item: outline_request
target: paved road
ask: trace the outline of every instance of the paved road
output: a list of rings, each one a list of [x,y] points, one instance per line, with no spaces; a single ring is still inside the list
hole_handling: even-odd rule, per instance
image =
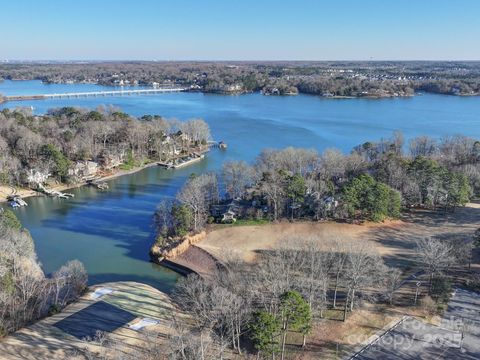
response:
[[[464,345],[468,350],[470,348],[478,353],[478,357],[480,360],[480,294],[461,289],[456,289],[449,303],[442,322],[442,327],[455,328],[465,334]]]
[[[452,359],[467,360],[480,359],[480,294],[458,289],[455,293],[450,302],[440,326],[429,325],[413,318],[408,318],[382,337],[375,343],[358,354],[354,359],[365,360],[402,359],[406,360],[417,359]]]

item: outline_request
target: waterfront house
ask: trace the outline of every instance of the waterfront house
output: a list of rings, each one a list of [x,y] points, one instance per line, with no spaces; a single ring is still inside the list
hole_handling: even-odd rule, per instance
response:
[[[98,163],[93,161],[77,161],[68,171],[68,175],[71,177],[77,182],[83,181],[96,175],[99,169]]]
[[[224,223],[230,223],[235,222],[239,212],[239,205],[237,200],[230,200],[223,204],[216,205],[212,205],[210,209],[210,213],[212,217],[214,217],[217,222]]]
[[[124,163],[124,159],[125,157],[123,153],[119,154],[104,153],[99,157],[98,161],[102,168],[106,170],[109,170],[117,167]]]
[[[338,207],[338,201],[332,196],[328,196],[323,199],[323,201],[322,201],[326,211],[331,211]]]

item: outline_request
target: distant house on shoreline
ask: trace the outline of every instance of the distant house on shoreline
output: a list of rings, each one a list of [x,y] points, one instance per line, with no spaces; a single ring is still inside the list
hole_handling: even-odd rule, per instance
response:
[[[99,164],[96,162],[86,160],[88,161],[77,161],[73,166],[73,167],[68,170],[68,175],[73,178],[78,182],[85,180],[92,177],[96,175],[99,170]]]
[[[217,222],[226,223],[231,223],[236,222],[236,218],[239,213],[239,205],[237,200],[229,200],[227,203],[218,205],[211,205],[210,212]]]

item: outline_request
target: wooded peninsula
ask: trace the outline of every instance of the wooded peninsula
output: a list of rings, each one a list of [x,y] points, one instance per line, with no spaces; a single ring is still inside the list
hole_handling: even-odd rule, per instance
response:
[[[176,120],[166,120],[159,116],[146,115],[138,119],[111,107],[103,107],[93,110],[69,107],[50,110],[46,115],[32,115],[29,109],[1,110],[0,115],[0,184],[11,186],[29,187],[35,189],[40,186],[61,184],[74,185],[101,178],[113,174],[119,170],[126,171],[152,164],[160,163],[170,166],[190,158],[202,156],[208,149],[208,141],[211,137],[208,125],[202,119],[194,119],[183,122]]]

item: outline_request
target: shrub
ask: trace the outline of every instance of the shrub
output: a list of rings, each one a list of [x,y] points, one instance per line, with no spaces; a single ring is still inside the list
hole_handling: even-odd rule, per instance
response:
[[[49,310],[48,313],[51,316],[57,314],[61,312],[61,308],[58,304],[54,304],[52,305],[51,305]]]
[[[429,296],[424,296],[420,301],[420,305],[426,316],[432,316],[436,314],[438,309],[437,306],[436,302]]]
[[[452,287],[451,280],[445,277],[437,277],[433,279],[432,284],[431,294],[433,298],[437,300],[437,302],[448,302],[448,300],[452,291]]]

